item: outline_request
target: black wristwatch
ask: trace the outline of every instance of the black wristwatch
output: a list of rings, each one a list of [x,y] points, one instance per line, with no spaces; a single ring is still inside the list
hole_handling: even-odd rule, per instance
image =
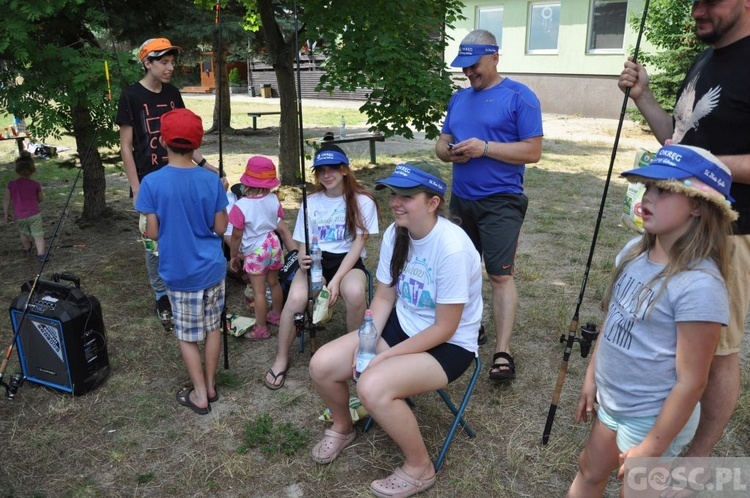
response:
[[[202,167],[207,163],[207,159],[204,157],[201,161],[196,164],[200,167]]]

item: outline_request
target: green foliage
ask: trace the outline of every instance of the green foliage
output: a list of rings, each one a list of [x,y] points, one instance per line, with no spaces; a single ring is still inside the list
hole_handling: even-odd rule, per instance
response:
[[[238,85],[241,83],[241,79],[239,73],[239,69],[235,67],[229,71],[228,76],[229,83],[233,85]]]
[[[70,133],[74,126],[73,109],[85,109],[99,134],[98,146],[111,146],[117,143],[117,134],[113,123],[119,87],[113,77],[126,60],[103,47],[99,34],[104,32],[106,20],[94,1],[74,0],[32,0],[27,2],[18,2],[17,8],[6,9],[0,22],[0,56],[5,66],[0,77],[0,107],[25,118],[33,135],[43,140],[48,137],[58,138],[64,133]],[[108,60],[113,100],[108,99],[108,86],[104,64]]]
[[[144,474],[139,474],[137,477],[137,482],[140,484],[146,484],[153,480],[155,476],[153,472],[149,472]]]
[[[644,36],[658,51],[654,53],[642,52],[639,58],[649,72],[651,90],[656,99],[667,112],[672,112],[676,95],[687,71],[695,58],[706,46],[695,37],[694,30],[694,22],[691,16],[691,3],[680,0],[651,0],[644,28]],[[639,14],[630,19],[631,27],[637,31],[640,27],[641,18]]]
[[[294,428],[288,423],[284,423],[274,424],[272,417],[267,414],[257,415],[253,421],[249,421],[245,423],[245,444],[238,449],[239,453],[245,453],[248,448],[260,448],[262,452],[268,455],[281,454],[288,456],[292,455],[307,442],[307,436],[305,432]]]
[[[352,91],[358,88],[368,88],[372,90],[361,110],[367,114],[372,128],[382,130],[386,136],[398,135],[413,138],[412,128],[425,131],[427,138],[436,138],[440,132],[438,124],[444,115],[448,101],[455,89],[442,58],[446,43],[441,35],[444,25],[452,25],[461,15],[462,3],[454,0],[435,1],[431,0],[371,0],[364,9],[359,2],[317,0],[305,1],[304,24],[310,28],[306,38],[326,40],[333,45],[330,56],[325,65],[326,74],[321,78],[320,89],[331,92],[336,88],[345,91]]]

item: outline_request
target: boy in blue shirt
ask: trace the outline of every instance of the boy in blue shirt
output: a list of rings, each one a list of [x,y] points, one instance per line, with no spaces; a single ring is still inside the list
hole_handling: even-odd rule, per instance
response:
[[[226,264],[221,245],[221,237],[226,229],[228,221],[225,209],[228,201],[219,176],[194,164],[191,153],[201,146],[203,135],[202,119],[188,109],[178,108],[162,115],[160,143],[168,150],[169,164],[143,178],[135,206],[136,210],[146,215],[146,236],[159,241],[159,274],[165,282],[175,321],[174,333],[179,340],[181,354],[193,386],[186,387],[177,392],[177,402],[202,416],[211,411],[210,403],[218,399],[215,382],[221,347],[220,326],[220,315],[224,305],[224,283]],[[205,342],[203,362],[198,344],[204,338]]]

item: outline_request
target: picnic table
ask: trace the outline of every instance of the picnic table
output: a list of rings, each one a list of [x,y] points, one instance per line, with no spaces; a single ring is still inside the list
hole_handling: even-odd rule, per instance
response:
[[[376,159],[376,153],[375,142],[384,142],[385,138],[382,134],[362,133],[358,133],[356,134],[348,134],[344,137],[331,137],[331,134],[327,134],[327,136],[314,138],[305,139],[305,143],[311,146],[317,151],[323,144],[338,144],[365,141],[369,141],[370,157],[370,164],[377,164]]]
[[[267,115],[279,115],[282,113],[279,111],[262,111],[258,112],[247,112],[248,116],[252,118],[253,124],[253,130],[257,130],[257,118]]]
[[[24,133],[23,135],[7,136],[3,135],[0,141],[11,140],[16,140],[19,153],[19,156],[23,152],[24,148],[24,140],[30,137]]]

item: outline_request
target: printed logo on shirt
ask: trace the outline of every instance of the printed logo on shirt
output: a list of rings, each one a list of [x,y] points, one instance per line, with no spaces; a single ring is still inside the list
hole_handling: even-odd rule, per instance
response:
[[[436,304],[431,294],[430,289],[434,288],[434,273],[433,269],[427,265],[427,259],[417,257],[412,260],[408,261],[404,270],[400,276],[397,287],[400,298],[415,307],[422,308],[435,308]]]
[[[635,321],[644,319],[656,296],[654,290],[629,275],[617,282],[613,291],[612,302],[607,316],[604,336],[606,340],[624,349],[629,350],[632,343],[632,331]]]
[[[337,209],[328,216],[323,219],[317,210],[312,214],[315,220],[318,228],[318,237],[320,241],[326,241],[331,242],[347,240],[348,234],[346,230],[345,219],[345,209]]]

